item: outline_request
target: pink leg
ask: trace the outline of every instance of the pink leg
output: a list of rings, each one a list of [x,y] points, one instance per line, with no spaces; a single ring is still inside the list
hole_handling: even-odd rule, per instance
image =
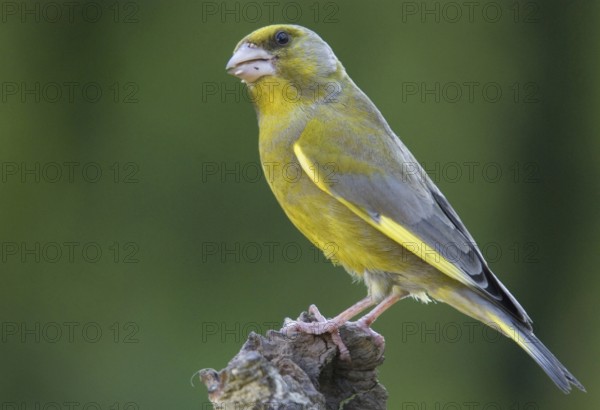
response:
[[[407,291],[406,293],[394,293],[388,296],[382,301],[374,308],[368,313],[361,318],[356,322],[358,326],[369,332],[376,342],[381,346],[383,346],[385,342],[384,338],[370,327],[373,322],[386,310],[394,304],[408,295]]]
[[[388,296],[373,309],[359,320],[358,323],[366,327],[370,327],[373,322],[386,310],[397,302],[402,299],[408,295],[408,293],[394,293]]]
[[[362,312],[366,309],[374,304],[370,296],[367,297],[358,302],[347,309],[335,317],[333,320],[339,323],[341,323],[340,326],[347,322],[353,317]]]

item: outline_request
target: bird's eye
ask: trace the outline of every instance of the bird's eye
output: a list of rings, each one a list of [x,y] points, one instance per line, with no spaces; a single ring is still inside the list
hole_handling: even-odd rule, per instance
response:
[[[287,33],[283,31],[280,31],[275,34],[275,39],[276,43],[280,45],[284,45],[288,43],[290,39],[288,34]]]

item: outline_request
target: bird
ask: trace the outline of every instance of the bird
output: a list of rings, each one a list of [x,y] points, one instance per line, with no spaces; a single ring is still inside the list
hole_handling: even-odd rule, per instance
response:
[[[226,66],[226,72],[244,81],[256,111],[259,129],[259,151],[265,177],[276,199],[291,222],[317,247],[324,251],[334,244],[336,252],[325,252],[332,262],[343,267],[353,277],[364,282],[369,292],[366,297],[331,319],[326,319],[313,304],[310,308],[318,322],[287,321],[287,329],[314,334],[330,333],[343,359],[349,359],[350,355],[339,334],[339,328],[366,309],[373,308],[356,322],[369,331],[373,322],[387,309],[400,300],[409,297],[425,302],[436,301],[448,304],[464,314],[494,328],[515,341],[546,373],[562,392],[569,393],[573,386],[585,392],[584,387],[533,333],[531,319],[516,299],[492,272],[475,241],[451,205],[386,121],[373,102],[351,79],[329,45],[313,30],[294,24],[276,24],[257,29],[240,40]]]

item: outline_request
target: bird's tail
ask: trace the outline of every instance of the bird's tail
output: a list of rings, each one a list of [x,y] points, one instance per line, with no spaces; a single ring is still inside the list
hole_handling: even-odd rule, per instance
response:
[[[495,320],[488,324],[492,326],[496,324],[501,328],[503,333],[511,338],[530,355],[560,389],[566,394],[570,393],[572,385],[585,392],[584,387],[568,370],[532,332],[520,323],[516,323],[507,317],[499,320]],[[507,319],[511,320],[508,324],[503,319]]]
[[[496,305],[477,293],[466,288],[459,291],[455,289],[446,291],[440,290],[437,295],[431,294],[434,298],[447,303],[468,316],[472,317],[497,330],[514,341],[529,354],[563,392],[569,394],[573,385],[584,392],[584,387],[531,331],[526,325],[519,322],[512,316]]]

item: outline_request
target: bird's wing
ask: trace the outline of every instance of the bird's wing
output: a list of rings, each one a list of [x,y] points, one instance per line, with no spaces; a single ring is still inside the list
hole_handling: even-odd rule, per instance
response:
[[[523,309],[516,300],[492,273],[473,239],[455,211],[400,140],[389,131],[368,121],[325,121],[314,117],[294,145],[294,152],[303,169],[318,187],[338,200],[371,225],[440,271],[484,295],[489,300],[505,309],[521,322],[529,326],[531,321]]]

